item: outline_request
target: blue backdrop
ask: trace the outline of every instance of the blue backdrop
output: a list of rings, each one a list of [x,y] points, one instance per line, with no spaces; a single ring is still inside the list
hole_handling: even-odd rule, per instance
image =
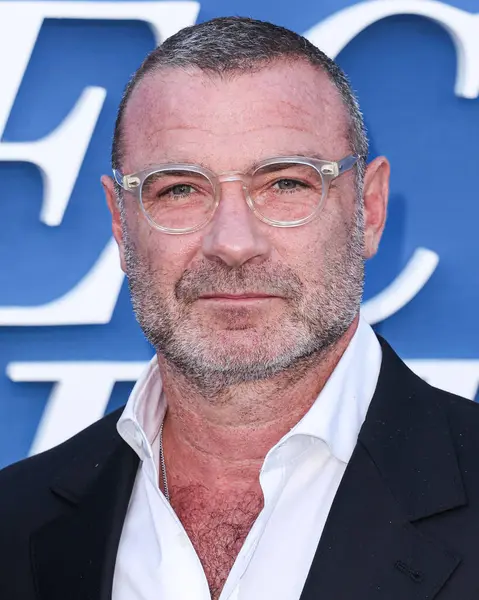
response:
[[[479,382],[479,274],[479,175],[477,142],[479,138],[479,99],[456,96],[457,54],[450,33],[429,18],[411,15],[398,15],[383,19],[364,29],[340,52],[337,60],[349,75],[365,115],[371,141],[371,157],[385,153],[393,164],[389,218],[379,255],[367,267],[366,300],[376,295],[396,278],[419,246],[436,252],[440,260],[431,278],[409,303],[375,327],[405,359],[442,359],[445,366],[455,359],[459,378],[462,364],[474,368]],[[48,303],[67,293],[87,275],[110,238],[110,222],[99,181],[101,174],[109,171],[110,142],[117,105],[127,79],[156,41],[148,24],[136,20],[48,19],[43,22],[1,139],[2,143],[28,142],[43,138],[60,125],[87,86],[101,86],[107,92],[61,224],[52,227],[39,219],[44,190],[41,173],[35,164],[0,157],[2,231],[0,237],[0,307],[34,306]],[[37,363],[120,362],[145,361],[153,354],[133,318],[126,285],[124,281],[110,321],[102,324],[58,325],[13,325],[0,318],[0,467],[28,455],[56,381],[12,380],[9,365]],[[202,0],[197,21],[227,14],[238,14],[273,21],[302,33],[354,2],[343,0],[276,2],[272,0],[231,0],[226,4],[217,0]],[[125,381],[114,384],[107,410],[125,402],[132,383]],[[476,3],[472,0],[459,0],[448,5],[472,12]],[[4,53],[0,58],[2,67],[12,58]]]

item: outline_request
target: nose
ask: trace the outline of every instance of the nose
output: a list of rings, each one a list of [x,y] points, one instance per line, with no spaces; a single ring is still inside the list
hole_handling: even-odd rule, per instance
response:
[[[203,254],[208,260],[220,261],[232,268],[241,266],[249,261],[255,263],[260,263],[267,259],[270,253],[270,245],[259,220],[255,216],[247,205],[244,184],[240,181],[226,181],[221,184],[220,189],[221,196],[219,204],[214,216],[203,238]]]

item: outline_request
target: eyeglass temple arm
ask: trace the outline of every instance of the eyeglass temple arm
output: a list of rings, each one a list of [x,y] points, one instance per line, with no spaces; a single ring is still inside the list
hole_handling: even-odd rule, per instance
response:
[[[355,155],[350,155],[341,160],[337,163],[338,167],[339,174],[343,173],[349,170],[356,164],[360,157],[361,156]]]
[[[125,187],[124,178],[120,171],[116,169],[114,169],[112,170],[113,174],[113,177],[115,181],[121,188],[126,189]]]

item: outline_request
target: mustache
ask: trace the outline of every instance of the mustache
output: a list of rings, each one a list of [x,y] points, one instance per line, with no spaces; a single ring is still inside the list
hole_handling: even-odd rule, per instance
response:
[[[202,263],[196,267],[186,270],[175,285],[175,295],[177,299],[188,304],[198,300],[201,296],[211,294],[240,294],[252,292],[281,297],[292,300],[299,300],[303,294],[303,283],[295,272],[290,268],[279,264],[263,265],[245,265],[235,268],[231,268],[213,263]]]

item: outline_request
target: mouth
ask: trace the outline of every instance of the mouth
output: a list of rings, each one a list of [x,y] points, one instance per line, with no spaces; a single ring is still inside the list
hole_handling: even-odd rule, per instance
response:
[[[277,298],[279,297],[269,294],[254,292],[244,292],[239,294],[215,293],[204,294],[199,297],[200,300],[219,300],[238,301],[259,300],[263,300]]]

